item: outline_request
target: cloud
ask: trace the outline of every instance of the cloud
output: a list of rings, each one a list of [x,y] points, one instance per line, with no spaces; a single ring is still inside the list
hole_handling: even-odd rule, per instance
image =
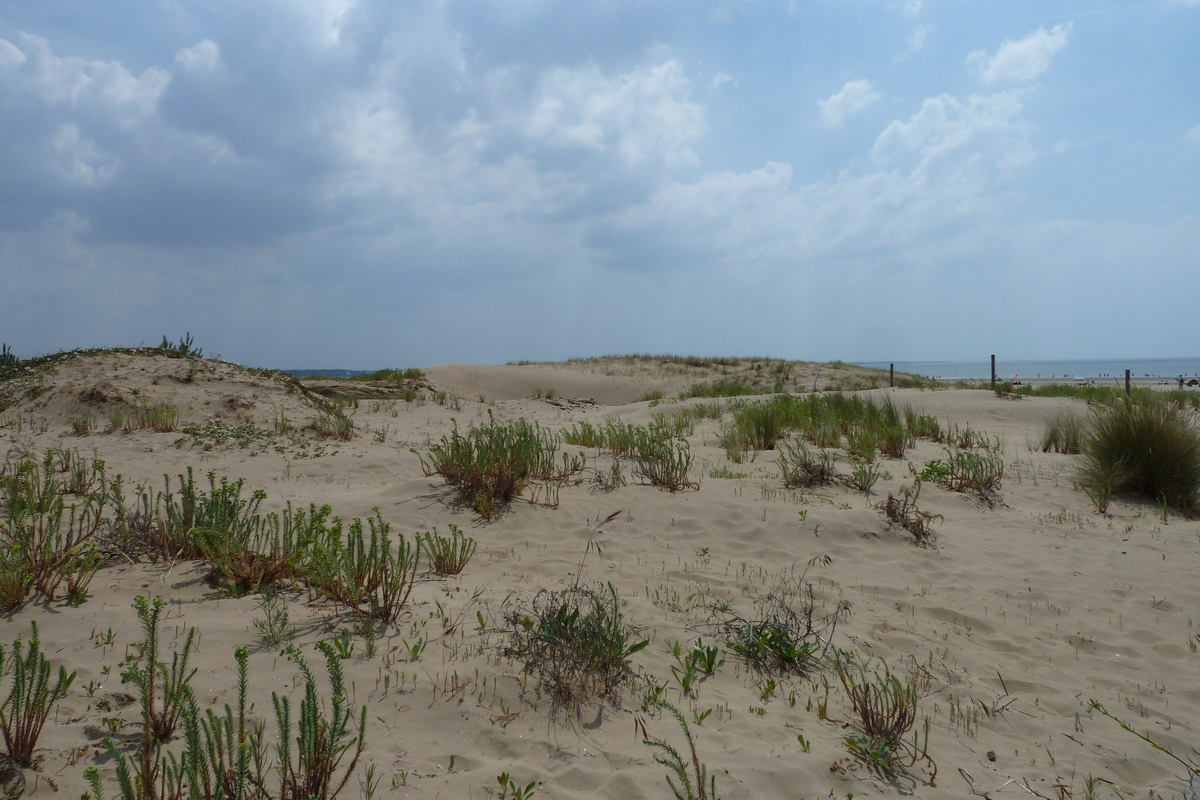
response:
[[[1007,91],[988,96],[972,95],[964,102],[945,94],[925,100],[920,110],[907,121],[894,120],[880,133],[871,151],[872,158],[879,163],[912,156],[927,167],[945,159],[948,154],[970,152],[976,154],[966,163],[976,167],[984,163],[1002,175],[1027,164],[1035,154],[1028,142],[1032,127],[1021,117],[1022,106],[1019,92]]]
[[[864,79],[859,79],[846,82],[841,90],[826,100],[818,101],[824,123],[830,127],[838,127],[842,125],[846,116],[866,108],[880,99],[880,95],[874,90],[870,82]]]
[[[1035,79],[1048,69],[1051,57],[1066,45],[1074,23],[1057,24],[1050,32],[1040,28],[1021,40],[1006,40],[991,58],[984,50],[973,51],[968,58],[968,63],[979,63],[981,71],[981,79],[986,83],[1009,82],[1027,82]]]
[[[1198,125],[1191,129],[1185,134],[1185,138],[1197,145],[1200,145],[1200,125]]]
[[[928,33],[932,30],[932,26],[928,25],[920,25],[913,33],[909,40],[907,48],[893,60],[897,63],[910,57],[923,49]]]
[[[200,72],[216,69],[220,61],[220,47],[210,40],[206,39],[192,47],[179,50],[175,55],[175,60],[184,70]]]
[[[26,59],[24,53],[15,45],[6,39],[0,38],[0,68],[12,68],[19,67]]]
[[[648,161],[664,161],[669,167],[694,163],[695,157],[688,146],[702,134],[704,125],[702,107],[686,99],[688,84],[677,62],[670,61],[658,65],[642,67],[615,77],[606,76],[596,69],[573,70],[557,69],[543,77],[537,101],[526,127],[528,136],[558,146],[619,154],[621,162],[628,166],[638,166]]]

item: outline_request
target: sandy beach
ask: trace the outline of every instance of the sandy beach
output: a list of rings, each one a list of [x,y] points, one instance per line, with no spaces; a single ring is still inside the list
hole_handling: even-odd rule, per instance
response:
[[[71,359],[33,384],[11,389],[0,422],[9,466],[56,449],[103,460],[108,475],[158,490],[191,468],[206,487],[208,473],[266,493],[261,512],[328,504],[343,521],[380,515],[396,537],[460,529],[478,548],[460,575],[421,575],[398,622],[367,641],[353,616],[300,590],[283,593],[296,642],[325,686],[316,641],[346,635],[345,682],[350,703],[367,708],[366,750],[341,797],[365,796],[366,768],[375,765],[375,798],[481,798],[501,796],[501,773],[540,798],[642,800],[673,796],[647,737],[686,750],[683,731],[668,711],[646,698],[651,685],[684,714],[720,798],[1139,798],[1184,795],[1181,765],[1091,708],[1091,700],[1185,759],[1200,740],[1200,667],[1196,562],[1200,523],[1133,497],[1118,497],[1102,515],[1071,480],[1076,456],[1041,452],[1037,445],[1049,418],[1090,412],[1084,402],[1067,398],[1006,399],[983,390],[878,388],[861,392],[935,417],[944,429],[970,427],[993,445],[1005,468],[1001,487],[988,500],[925,482],[918,498],[935,535],[928,547],[888,520],[879,506],[946,449],[920,438],[899,458],[879,457],[883,477],[869,495],[841,484],[807,489],[784,488],[774,450],[732,463],[718,441],[723,421],[699,419],[688,434],[695,488],[673,493],[635,481],[606,492],[594,477],[611,471],[613,457],[588,447],[563,445],[589,468],[559,489],[555,507],[518,501],[486,520],[460,502],[441,478],[424,474],[421,459],[452,428],[524,419],[551,431],[613,419],[642,426],[713,399],[673,400],[698,378],[693,371],[615,362],[427,367],[422,380],[404,388],[308,384],[325,394],[363,394],[344,410],[355,426],[353,439],[317,438],[308,426],[318,414],[313,395],[273,374],[210,361],[112,353]],[[192,685],[202,707],[219,710],[236,699],[235,648],[249,647],[251,715],[275,735],[272,692],[299,700],[303,688],[296,665],[260,642],[261,595],[234,597],[213,587],[199,561],[154,562],[113,556],[92,580],[83,603],[29,601],[0,620],[0,644],[27,637],[35,621],[50,662],[78,673],[38,741],[38,768],[19,770],[29,797],[75,797],[88,790],[83,770],[98,766],[110,798],[118,793],[104,735],[133,748],[140,728],[136,689],[120,680],[143,637],[132,603],[137,596],[165,598],[164,653],[178,652],[190,627],[198,630]],[[610,585],[618,592],[623,620],[647,646],[628,657],[633,674],[613,699],[557,710],[513,651],[506,616],[530,607],[539,591]],[[872,771],[846,749],[853,711],[828,657],[837,650],[911,680],[918,689],[917,731],[928,717],[927,759],[887,776]],[[848,609],[807,671],[759,669],[727,646],[729,618],[751,619],[755,605],[784,581],[809,583],[818,610]],[[172,404],[179,412],[178,431],[104,431],[113,409],[139,404]],[[871,373],[843,365],[777,375],[789,392],[867,382]],[[688,653],[697,639],[720,648],[722,664],[684,687],[672,641]],[[222,439],[214,432],[251,424],[261,436]],[[832,449],[839,473],[850,471],[847,453]]]

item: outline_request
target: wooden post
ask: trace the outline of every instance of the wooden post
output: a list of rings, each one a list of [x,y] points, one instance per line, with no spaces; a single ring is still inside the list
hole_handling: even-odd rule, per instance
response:
[[[889,386],[894,389],[894,363],[891,363],[889,369]]]
[[[991,356],[991,386],[994,391],[996,384],[996,371],[995,356],[993,353]]]
[[[1131,396],[1131,370],[1126,368],[1125,373],[1125,385],[1127,396]]]

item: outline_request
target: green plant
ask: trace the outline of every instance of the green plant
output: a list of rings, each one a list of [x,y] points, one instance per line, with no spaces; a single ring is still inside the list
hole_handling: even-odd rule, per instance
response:
[[[944,519],[941,515],[921,511],[917,505],[923,479],[918,476],[910,487],[900,486],[898,497],[889,492],[887,499],[882,505],[885,515],[889,522],[899,525],[913,534],[916,544],[923,546],[933,544],[936,535],[931,527],[932,521]]]
[[[169,432],[174,431],[178,428],[179,414],[178,410],[174,405],[164,403],[155,405],[141,404],[135,405],[124,419],[124,427],[126,431],[148,429],[160,432]]]
[[[376,507],[373,517],[368,518],[369,538],[364,532],[361,520],[355,518],[343,540],[340,524],[321,531],[321,539],[313,545],[310,559],[305,569],[309,585],[359,615],[384,622],[395,622],[412,592],[418,570],[420,548],[399,536],[393,547],[389,524],[384,521]]]
[[[1200,429],[1196,426],[1195,411],[1182,409],[1157,393],[1146,391],[1095,407],[1081,445],[1082,456],[1076,477],[1077,482],[1087,490],[1099,509],[1117,492],[1128,492],[1154,499],[1161,498],[1166,505],[1189,515],[1193,514],[1200,503]]]
[[[181,724],[185,746],[178,758],[169,752],[164,769],[164,785],[170,788],[162,794],[172,798],[182,797],[186,787],[188,797],[198,800],[266,800],[264,725],[247,721],[248,651],[243,647],[235,650],[238,678],[236,717],[229,703],[225,704],[223,716],[207,708],[202,714],[191,686],[186,687],[181,705]]]
[[[949,479],[950,475],[950,470],[947,464],[943,461],[939,459],[935,459],[926,463],[919,474],[920,481],[941,483]]]
[[[557,706],[573,708],[578,716],[584,702],[596,697],[609,697],[631,677],[629,657],[647,646],[648,640],[632,641],[632,630],[623,622],[617,589],[611,584],[598,591],[576,586],[558,592],[543,590],[534,597],[531,610],[514,609],[505,615],[509,638],[509,652],[524,659],[524,669],[537,677],[542,690],[546,692]]]
[[[351,631],[343,629],[340,634],[329,642],[341,660],[348,660],[353,656],[354,646]]]
[[[646,686],[642,693],[641,704],[641,708],[644,712],[661,705],[667,688],[667,684],[657,684],[652,676],[647,676],[646,681]]]
[[[420,549],[426,554],[430,570],[439,575],[455,575],[461,573],[475,551],[477,543],[474,538],[464,536],[461,529],[451,523],[449,537],[438,535],[436,530],[417,536]]]
[[[735,410],[731,426],[734,436],[752,449],[761,450],[772,450],[787,431],[790,413],[790,402],[786,397],[759,403],[747,404]]]
[[[654,756],[656,762],[668,769],[667,782],[677,800],[719,800],[715,790],[715,776],[709,774],[706,764],[701,762],[698,755],[694,738],[686,719],[674,705],[664,701],[661,705],[670,711],[683,731],[689,754],[688,760],[673,746],[664,739],[651,739],[647,733],[643,739],[643,743],[657,750]],[[689,762],[692,768],[689,773]]]
[[[537,786],[539,785],[537,781],[532,781],[523,787],[513,780],[507,772],[505,772],[496,777],[500,788],[500,800],[504,800],[511,795],[514,800],[530,800],[534,795]]]
[[[36,623],[31,623],[32,630],[26,646],[19,637],[13,642],[11,654],[7,654],[0,644],[0,675],[13,674],[8,694],[0,708],[0,726],[8,756],[21,765],[27,767],[33,766],[33,753],[43,728],[53,708],[69,689],[76,676],[76,672],[67,673],[65,667],[60,665],[56,680],[51,684],[51,666],[43,651]]]
[[[196,671],[187,669],[196,634],[195,628],[189,628],[183,648],[173,654],[170,666],[159,660],[160,618],[166,602],[159,596],[152,602],[139,595],[133,602],[146,638],[140,645],[137,660],[122,672],[122,681],[135,684],[141,696],[141,731],[135,756],[131,762],[109,736],[104,738],[104,745],[116,763],[116,772],[122,800],[174,800],[181,796],[182,773],[173,757],[164,758],[163,744],[173,736],[182,715],[196,705],[189,682]],[[97,800],[104,798],[98,771],[91,767],[86,774]]]
[[[678,665],[671,667],[671,671],[683,694],[687,696],[692,696],[692,691],[699,679],[699,674],[694,661],[690,658],[682,658],[677,654]]]
[[[1051,452],[1070,454],[1080,454],[1085,430],[1084,420],[1077,414],[1061,414],[1047,421],[1041,441],[1039,446],[1042,452]]]
[[[331,413],[324,413],[317,416],[312,423],[312,427],[317,438],[338,438],[346,440],[352,440],[354,436],[355,426],[352,420],[343,413],[339,408]]]
[[[718,668],[724,664],[724,658],[720,657],[720,650],[717,645],[705,646],[699,637],[693,645],[692,654],[692,662],[707,674],[712,675]]]
[[[59,479],[53,452],[47,452],[41,463],[30,459],[21,462],[10,472],[0,468],[0,509],[6,513],[0,519],[0,607],[13,608],[21,604],[35,591],[49,600],[56,600],[65,585],[65,598],[76,605],[85,599],[87,585],[105,561],[97,542],[111,522],[108,514],[117,504],[105,477],[103,460],[93,460],[91,467],[100,486],[96,491],[86,491],[82,498],[68,503],[66,496],[70,488]]]
[[[20,359],[13,353],[9,346],[5,343],[0,348],[0,370],[13,369],[20,363]]]
[[[844,479],[848,485],[863,492],[869,496],[874,485],[880,479],[890,480],[890,474],[881,470],[874,464],[855,461],[852,467],[851,474]]]
[[[659,429],[639,429],[636,438],[636,449],[634,475],[643,482],[673,492],[689,489],[699,489],[699,484],[689,480],[689,472],[694,460],[686,440],[671,438]]]
[[[1150,737],[1148,733],[1140,733],[1129,724],[1107,711],[1101,703],[1094,699],[1089,699],[1089,708],[1114,721],[1123,729],[1150,745],[1153,749],[1163,753],[1177,762],[1186,770],[1188,776],[1184,780],[1188,785],[1188,797],[1196,797],[1200,792],[1200,764],[1193,760],[1185,759],[1176,754],[1170,747],[1160,744]]]
[[[839,621],[849,614],[850,605],[841,601],[829,612],[819,605],[811,583],[807,581],[805,575],[786,574],[775,580],[768,591],[754,598],[755,616],[749,620],[730,612],[722,624],[728,649],[758,667],[800,672],[808,670],[817,658],[828,649]]]
[[[196,632],[194,628],[188,628],[183,647],[172,654],[170,665],[159,660],[161,613],[168,603],[158,596],[152,602],[140,594],[134,599],[134,608],[142,625],[145,637],[140,658],[121,673],[122,681],[134,684],[140,692],[143,721],[143,751],[151,751],[154,744],[161,744],[171,739],[178,723],[182,693],[197,670],[188,670],[188,663],[195,644]]]
[[[886,777],[894,775],[897,770],[925,761],[929,770],[929,786],[936,786],[937,766],[927,751],[930,722],[926,717],[923,742],[919,733],[914,733],[911,743],[903,738],[914,726],[919,696],[914,675],[904,680],[892,673],[886,663],[882,663],[882,673],[868,669],[870,662],[863,662],[851,654],[839,651],[834,654],[834,667],[855,716],[848,724],[855,732],[843,738],[849,751],[876,773]]]
[[[984,449],[976,451],[952,447],[947,451],[946,476],[939,482],[947,489],[958,492],[971,492],[985,499],[991,498],[1001,485],[1005,469],[1003,459],[992,451]]]
[[[159,347],[162,354],[170,357],[181,358],[191,357],[198,358],[202,358],[202,349],[193,347],[193,338],[189,331],[185,336],[181,338],[177,344],[172,345],[165,334]]]
[[[536,424],[521,420],[506,424],[497,424],[490,409],[488,425],[470,428],[466,435],[461,434],[456,423],[451,434],[429,449],[427,456],[418,455],[426,476],[437,474],[456,489],[460,499],[486,520],[533,485],[547,486],[547,494],[541,503],[555,505],[556,497],[548,487],[560,484],[584,468],[583,457],[571,457],[564,453],[560,463],[555,459],[560,437]],[[538,502],[539,493],[536,488],[528,502]]]
[[[827,450],[821,450],[819,456],[813,456],[805,445],[798,443],[794,446],[786,441],[781,443],[778,463],[783,481],[785,486],[792,488],[828,485],[836,479],[837,475],[832,454]]]
[[[297,627],[290,623],[284,599],[278,591],[269,588],[263,591],[263,599],[259,606],[264,614],[263,618],[251,620],[261,646],[265,648],[275,648],[290,642],[298,635]]]
[[[329,710],[325,711],[317,690],[314,676],[298,648],[290,647],[283,651],[302,673],[305,688],[293,739],[291,702],[288,697],[272,692],[279,737],[276,752],[280,781],[279,800],[333,800],[350,780],[365,747],[367,706],[363,705],[356,714],[346,696],[340,660],[329,642],[321,641],[315,645],[325,658],[330,685]]]
[[[408,654],[408,661],[415,662],[419,660],[422,653],[429,643],[424,638],[418,637],[411,644],[406,640],[401,641]]]

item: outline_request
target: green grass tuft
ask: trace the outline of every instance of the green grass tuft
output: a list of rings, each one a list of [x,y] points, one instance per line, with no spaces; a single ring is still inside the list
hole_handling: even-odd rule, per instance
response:
[[[1096,406],[1081,444],[1082,457],[1076,480],[1089,494],[1100,511],[1105,511],[1109,500],[1115,493],[1128,492],[1156,500],[1187,515],[1194,514],[1200,501],[1200,436],[1195,412],[1180,408],[1167,397],[1157,393],[1147,391],[1103,405]]]

